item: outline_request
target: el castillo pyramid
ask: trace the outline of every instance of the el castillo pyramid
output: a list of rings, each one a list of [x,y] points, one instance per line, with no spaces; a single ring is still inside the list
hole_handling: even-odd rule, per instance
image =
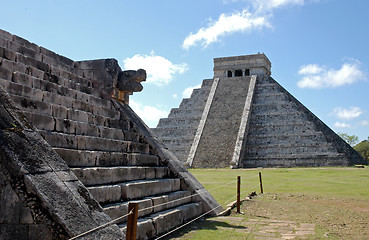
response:
[[[271,63],[264,53],[252,55],[218,58],[214,58],[214,79],[204,79],[200,89],[194,89],[190,98],[184,98],[178,108],[173,108],[167,118],[159,120],[158,126],[152,130],[180,160],[189,167],[197,168],[224,167],[240,168],[259,167],[333,166],[344,166],[365,163],[365,159],[317,117],[271,77]]]

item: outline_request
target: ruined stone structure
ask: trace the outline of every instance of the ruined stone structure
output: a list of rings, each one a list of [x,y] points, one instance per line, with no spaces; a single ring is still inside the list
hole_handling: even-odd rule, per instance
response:
[[[212,213],[216,214],[222,210],[220,206],[195,178],[188,172],[178,160],[153,134],[128,105],[129,95],[133,92],[143,90],[140,82],[145,80],[146,74],[144,70],[122,72],[115,59],[107,59],[76,62],[7,32],[0,30],[0,206],[0,239],[67,239],[115,219],[128,213],[128,202],[133,201],[139,202],[139,211],[138,239],[147,239],[162,234],[186,221],[214,208]],[[125,239],[126,217],[113,224],[91,233],[80,239]]]
[[[179,107],[172,109],[168,117],[160,120],[157,127],[153,129],[156,134],[181,161],[191,167],[246,167],[283,167],[306,166],[345,166],[355,164],[366,164],[365,159],[353,149],[271,77],[271,63],[263,53],[253,55],[219,58],[214,58],[214,78],[204,80],[200,89],[194,89],[190,98],[182,101]]]

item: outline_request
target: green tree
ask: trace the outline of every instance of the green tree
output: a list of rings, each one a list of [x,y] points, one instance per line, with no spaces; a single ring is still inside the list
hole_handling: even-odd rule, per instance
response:
[[[356,144],[359,140],[359,138],[358,137],[354,135],[350,135],[346,133],[338,133],[338,135],[350,145],[352,146]]]
[[[355,146],[354,145],[354,149],[358,152],[365,158],[369,161],[369,138],[368,136],[368,140],[364,140],[360,142],[360,143]]]

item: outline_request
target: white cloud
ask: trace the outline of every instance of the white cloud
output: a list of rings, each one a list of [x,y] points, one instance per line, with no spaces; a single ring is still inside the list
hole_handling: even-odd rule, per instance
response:
[[[363,126],[369,126],[369,121],[368,120],[364,120],[360,122],[360,125]]]
[[[310,65],[305,65],[301,67],[298,73],[303,75],[310,74],[308,75],[313,74],[317,74],[323,71],[324,69],[316,64],[308,64]]]
[[[299,5],[301,6],[305,4],[304,0],[253,0],[252,2],[254,7],[257,11],[258,12],[270,12],[277,8],[288,6]]]
[[[172,94],[172,97],[175,99],[179,98],[177,97],[179,96],[175,93],[176,94]]]
[[[182,45],[183,48],[187,50],[192,46],[201,45],[202,47],[206,47],[215,42],[219,41],[219,38],[236,32],[241,32],[250,31],[267,27],[271,27],[270,18],[272,18],[274,9],[285,6],[300,5],[304,5],[304,0],[250,0],[246,1],[248,6],[244,10],[230,14],[222,13],[218,20],[210,22],[207,27],[200,28],[196,33],[190,33],[185,39]],[[236,2],[239,0],[223,0],[224,5],[225,4]]]
[[[351,128],[351,125],[346,123],[336,122],[334,123],[334,127],[339,128]]]
[[[140,68],[145,69],[147,73],[147,78],[146,82],[161,86],[167,85],[174,78],[175,74],[183,74],[188,68],[186,63],[178,64],[174,64],[167,59],[161,56],[155,55],[153,50],[150,55],[145,55],[137,54],[130,58],[123,60],[124,65],[124,69],[129,70],[136,70]]]
[[[131,99],[129,104],[130,106],[136,113],[145,123],[147,125],[150,127],[156,127],[157,124],[160,118],[165,118],[167,117],[169,113],[156,107],[147,105],[143,105],[139,103],[132,100]]]
[[[332,88],[352,84],[358,81],[366,79],[364,72],[360,70],[360,62],[357,60],[353,60],[352,63],[344,63],[340,69],[328,69],[324,66],[319,66],[316,64],[311,64],[302,66],[298,72],[299,74],[304,76],[297,84],[299,88],[313,88],[317,89],[322,88]]]
[[[202,87],[201,86],[201,84],[197,85],[193,87],[189,87],[185,89],[182,93],[182,97],[185,98],[189,98],[191,95],[194,89]]]
[[[265,17],[261,16],[262,17],[254,16],[245,10],[244,11],[232,14],[231,15],[221,14],[218,20],[212,22],[206,27],[199,30],[196,34],[191,33],[186,37],[184,41],[182,46],[184,49],[188,49],[192,46],[196,46],[199,42],[201,46],[206,47],[210,44],[214,42],[218,41],[219,37],[236,32],[256,29],[264,27],[269,25]]]
[[[345,120],[350,120],[358,117],[364,112],[358,107],[351,107],[348,109],[340,107],[338,107],[333,110],[333,115],[334,115],[339,118]]]

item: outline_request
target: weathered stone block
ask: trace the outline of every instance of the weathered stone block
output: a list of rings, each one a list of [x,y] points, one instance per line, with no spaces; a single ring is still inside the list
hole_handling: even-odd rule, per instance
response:
[[[24,112],[24,113],[28,119],[32,122],[35,127],[40,130],[51,131],[53,131],[55,128],[55,120],[53,117],[39,114],[35,113],[28,112]]]
[[[174,191],[175,187],[174,186],[176,181],[173,179],[164,179],[160,180],[147,180],[137,181],[126,183],[120,185],[122,189],[122,195],[123,199],[135,199],[158,194],[163,193]]]
[[[132,153],[127,156],[127,165],[136,166],[134,165],[145,166],[158,166],[159,164],[159,160],[157,156],[155,155],[144,154],[136,153]]]
[[[58,105],[61,105],[63,101],[61,96],[54,93],[49,92],[45,91],[43,93],[43,99],[41,99],[45,102]]]
[[[9,184],[8,184],[1,188],[0,189],[0,225],[5,224],[19,224],[20,220],[20,214],[22,209],[22,205],[21,201],[16,193]]]
[[[82,122],[75,122],[74,124],[76,127],[76,134],[79,135],[83,135],[90,136],[99,137],[99,130],[97,126],[90,124],[89,124]]]
[[[160,235],[173,228],[183,223],[182,214],[181,210],[175,209],[174,210],[170,210],[156,214],[152,218],[154,226],[156,230],[156,235]]]
[[[0,239],[5,240],[24,239],[25,239],[25,236],[28,236],[28,227],[27,225],[13,224],[0,224]]]
[[[67,116],[68,119],[80,122],[84,122],[87,123],[88,121],[88,116],[87,112],[73,109],[68,109]]]
[[[128,212],[128,203],[118,203],[116,204],[108,205],[108,206],[103,208],[105,213],[109,215],[113,220],[121,217],[127,214]],[[124,217],[119,220],[116,221],[116,223],[119,223],[126,222],[127,218],[128,217]]]
[[[189,204],[178,207],[182,212],[182,215],[183,221],[186,221],[194,218],[202,213],[202,208],[201,203],[191,203],[193,204]]]
[[[82,166],[86,167],[91,166],[95,166],[96,160],[100,154],[99,152],[87,151],[78,150],[61,148],[54,148],[54,149],[63,159],[70,167],[75,167]]]
[[[29,232],[28,230],[29,238],[31,240],[49,239],[51,239],[53,238],[52,232],[46,224],[35,224],[29,226]]]
[[[145,178],[148,179],[154,179],[156,178],[155,169],[156,168],[145,168]]]
[[[52,115],[52,116],[58,119],[67,119],[68,117],[68,109],[66,107],[58,105],[52,104],[51,103]]]
[[[41,132],[41,133],[44,138],[51,146],[59,148],[66,148],[77,149],[78,137],[79,136],[70,135],[61,133],[51,132],[43,132],[45,131]]]
[[[111,202],[119,201],[121,198],[121,189],[119,185],[103,185],[105,186],[89,187],[88,188],[89,191],[95,199],[100,203],[104,203]]]
[[[33,78],[31,76],[23,74],[18,72],[14,72],[12,76],[12,81],[19,84],[32,88],[33,86]],[[0,67],[0,71],[1,73],[1,69]],[[1,78],[1,74],[0,76]],[[7,79],[6,77],[5,79]]]
[[[29,207],[22,207],[20,210],[20,219],[19,223],[22,224],[30,224],[34,223],[34,222],[31,211]]]

